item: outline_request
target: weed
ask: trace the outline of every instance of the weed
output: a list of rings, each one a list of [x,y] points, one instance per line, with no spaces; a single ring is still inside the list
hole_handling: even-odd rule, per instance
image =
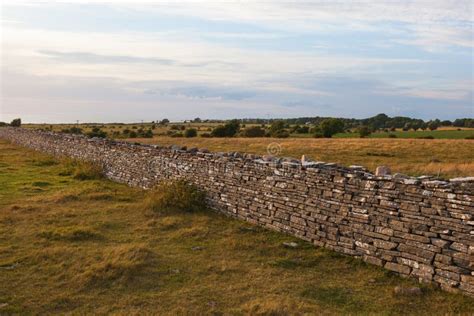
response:
[[[182,180],[178,180],[176,181],[167,181],[162,183],[153,189],[147,194],[147,198],[145,200],[145,207],[155,212],[177,211],[194,212],[206,209],[205,194],[195,186]]]
[[[73,178],[79,180],[94,180],[101,179],[103,176],[103,171],[101,167],[95,164],[86,162],[77,162],[73,175]]]

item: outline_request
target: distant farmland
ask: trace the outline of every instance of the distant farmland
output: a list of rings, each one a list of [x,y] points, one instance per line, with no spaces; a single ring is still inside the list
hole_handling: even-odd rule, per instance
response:
[[[469,176],[474,174],[474,140],[468,140],[384,139],[340,139],[288,138],[284,139],[266,138],[187,138],[155,137],[151,139],[130,139],[130,141],[151,144],[169,145],[176,144],[191,147],[207,148],[212,151],[235,151],[259,154],[267,154],[267,146],[272,143],[278,143],[281,147],[281,156],[300,157],[304,155],[313,159],[329,162],[335,162],[347,165],[359,164],[367,167],[373,171],[379,165],[387,165],[395,172],[417,175],[429,174],[447,177]]]

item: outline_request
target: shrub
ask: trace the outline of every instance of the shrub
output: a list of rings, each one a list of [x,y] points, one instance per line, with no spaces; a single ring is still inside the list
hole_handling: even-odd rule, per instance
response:
[[[174,133],[170,136],[173,137],[183,137],[184,136],[183,133],[179,132],[178,133]]]
[[[333,135],[344,131],[344,123],[341,119],[331,118],[330,119],[326,119],[322,121],[319,127],[324,137],[331,138]]]
[[[22,123],[20,118],[18,118],[13,120],[12,120],[10,124],[13,127],[20,127]]]
[[[0,122],[0,127],[7,126],[8,124],[4,122]]]
[[[212,130],[211,135],[214,137],[232,137],[239,132],[240,128],[240,124],[238,120],[232,120],[230,121],[224,125],[217,126],[217,127]]]
[[[103,178],[103,169],[98,165],[93,163],[78,161],[77,161],[72,162],[74,170],[72,174],[73,174],[73,178],[79,180],[92,180],[99,179]]]
[[[265,130],[258,126],[253,126],[255,127],[250,127],[246,128],[243,132],[243,136],[248,137],[261,137],[265,136]]]
[[[68,129],[62,129],[61,131],[62,133],[77,134],[82,134],[83,132],[84,131],[80,128],[76,127],[72,127]],[[50,128],[51,130],[53,129],[51,128]]]
[[[220,125],[222,126],[218,126],[212,130],[211,135],[211,136],[216,137],[226,137],[227,135],[227,131],[225,127],[226,126]]]
[[[388,138],[396,138],[398,137],[394,134],[390,134],[389,133]]]
[[[196,137],[197,135],[197,130],[194,128],[187,128],[189,129],[185,130],[184,135],[185,137],[189,138]]]
[[[371,133],[371,131],[369,127],[365,125],[363,126],[361,126],[358,128],[358,132],[361,138],[364,138],[370,135]]]
[[[286,138],[290,136],[289,132],[285,130],[281,130],[274,132],[272,135],[272,137],[281,138]]]
[[[98,127],[94,127],[91,132],[89,132],[88,131],[87,136],[91,138],[96,137],[101,138],[105,138],[107,137],[107,133],[103,131]]]
[[[468,140],[474,139],[474,135],[470,135],[466,137],[464,138],[466,139],[470,139]]]
[[[178,180],[176,181],[167,181],[162,183],[153,189],[147,194],[146,203],[146,207],[154,212],[167,211],[178,211],[193,212],[206,209],[205,194],[197,188],[197,187],[182,180]]]
[[[299,127],[295,129],[295,132],[299,134],[305,134],[309,133],[309,127],[307,126],[301,126],[303,127]]]
[[[269,131],[272,137],[281,137],[277,135],[284,135],[286,125],[284,121],[278,120],[276,121],[275,121],[271,124],[270,129]]]

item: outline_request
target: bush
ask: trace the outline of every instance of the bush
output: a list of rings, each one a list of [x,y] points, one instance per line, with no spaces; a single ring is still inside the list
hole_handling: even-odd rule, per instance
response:
[[[272,137],[282,137],[278,135],[284,135],[285,133],[285,129],[286,125],[284,121],[278,120],[276,121],[275,121],[271,124],[269,132]]]
[[[72,127],[68,129],[62,129],[61,131],[62,133],[77,134],[82,134],[83,132],[84,131],[80,128],[76,127]]]
[[[329,138],[331,138],[333,135],[344,131],[344,123],[341,119],[331,118],[330,119],[326,119],[322,121],[319,127],[324,137]]]
[[[389,133],[388,138],[396,138],[398,137],[394,134],[390,134]]]
[[[253,126],[255,127],[250,127],[246,128],[243,132],[243,136],[248,137],[264,137],[265,135],[265,130],[261,128],[258,126]]]
[[[277,131],[271,134],[273,136],[271,137],[282,138],[286,138],[290,136],[289,132],[285,130],[281,130]]]
[[[0,127],[3,127],[8,125],[8,124],[4,122],[0,122]]]
[[[205,194],[195,186],[183,180],[178,180],[176,181],[167,181],[160,184],[149,192],[145,201],[147,209],[149,209],[155,212],[178,211],[193,212],[205,209],[206,207]]]
[[[103,131],[99,128],[98,127],[94,127],[91,132],[89,132],[88,131],[87,136],[91,138],[96,137],[101,138],[105,138],[107,137],[107,133]]]
[[[185,137],[189,138],[196,137],[197,135],[197,130],[193,128],[188,128],[190,129],[185,130],[184,135]]]
[[[303,127],[299,127],[295,129],[295,132],[298,134],[305,134],[309,133],[309,127],[307,126],[301,126]]]
[[[177,138],[182,137],[184,136],[183,133],[179,132],[177,133],[175,133],[171,134],[171,137],[179,137]]]
[[[19,118],[12,120],[10,124],[13,127],[21,127],[21,125],[22,123],[20,118]]]
[[[70,159],[64,159],[62,164],[64,167],[59,173],[60,176],[73,176],[74,179],[81,180],[90,180],[99,179],[103,178],[103,169],[99,165],[89,162],[82,161]]]
[[[360,136],[360,138],[364,138],[370,135],[371,133],[371,131],[369,127],[367,126],[361,126],[358,128],[358,132]]]
[[[74,172],[73,170],[73,178],[79,180],[94,180],[103,178],[103,169],[99,166],[96,164],[87,162],[75,161],[73,163]]]
[[[239,132],[240,128],[240,124],[238,120],[232,120],[230,121],[224,125],[217,126],[217,127],[212,130],[211,135],[214,137],[232,137]]]

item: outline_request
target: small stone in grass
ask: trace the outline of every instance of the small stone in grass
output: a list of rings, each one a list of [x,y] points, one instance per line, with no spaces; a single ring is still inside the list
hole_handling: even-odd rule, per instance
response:
[[[298,247],[298,244],[295,242],[283,242],[283,244],[285,247],[294,248]]]

